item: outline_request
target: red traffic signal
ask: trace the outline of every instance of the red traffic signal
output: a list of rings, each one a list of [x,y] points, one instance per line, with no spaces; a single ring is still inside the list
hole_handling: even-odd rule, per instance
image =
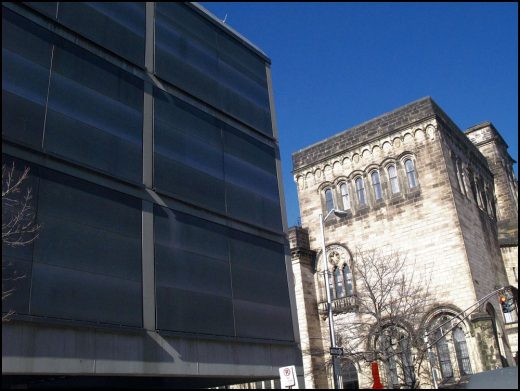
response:
[[[502,310],[504,313],[508,313],[513,311],[514,309],[514,302],[512,294],[507,290],[503,293],[499,295],[499,303],[501,304]]]

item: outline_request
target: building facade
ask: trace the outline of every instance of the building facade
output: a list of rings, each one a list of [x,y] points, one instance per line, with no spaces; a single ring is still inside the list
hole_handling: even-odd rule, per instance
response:
[[[402,321],[403,340],[419,340],[415,346],[405,348],[391,339],[389,346],[398,349],[379,367],[383,385],[388,388],[410,386],[409,380],[418,376],[422,387],[448,386],[461,380],[466,375],[499,367],[517,365],[517,310],[504,314],[495,294],[473,305],[500,287],[512,286],[512,292],[517,297],[518,195],[517,184],[507,146],[492,124],[484,123],[462,132],[433,100],[427,97],[385,114],[293,154],[294,177],[298,190],[302,226],[289,230],[306,387],[311,388],[332,387],[330,342],[324,274],[328,273],[337,346],[343,346],[351,353],[349,345],[357,336],[348,333],[346,326],[371,321],[358,309],[368,292],[362,278],[362,255],[374,249],[390,249],[404,255],[403,274],[428,287],[429,299],[418,312],[415,328],[427,332],[428,344],[421,344],[422,335],[414,335],[414,326]],[[352,355],[341,358],[337,369],[345,388],[371,388],[373,381],[370,364],[374,356]],[[384,342],[383,336],[368,333],[367,340],[358,350],[369,352],[378,350],[376,344]],[[429,351],[422,365],[423,373],[415,375],[409,370],[429,345]],[[323,230],[326,245],[327,271],[323,265],[320,220],[328,214]],[[409,313],[409,323],[416,314]]]
[[[21,186],[32,191],[30,203],[32,223],[39,225],[38,238],[25,247],[2,246],[4,276],[12,273],[24,277],[8,283],[13,292],[2,304],[2,313],[15,312],[2,328],[2,386],[69,386],[205,387],[279,378],[278,367],[294,365],[302,372],[294,301],[287,272],[290,268],[278,144],[270,75],[270,60],[260,50],[195,3],[46,3],[2,3],[3,94],[2,105],[2,163],[19,174],[29,167],[29,177]]]

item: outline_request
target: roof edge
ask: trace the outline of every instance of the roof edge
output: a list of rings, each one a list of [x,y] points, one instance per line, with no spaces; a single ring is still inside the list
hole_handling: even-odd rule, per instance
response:
[[[231,27],[222,21],[207,9],[197,2],[187,2],[187,4],[191,6],[200,13],[204,16],[211,22],[225,31],[242,43],[246,45],[249,49],[253,51],[265,60],[268,64],[272,63],[270,58],[261,49],[246,38]]]

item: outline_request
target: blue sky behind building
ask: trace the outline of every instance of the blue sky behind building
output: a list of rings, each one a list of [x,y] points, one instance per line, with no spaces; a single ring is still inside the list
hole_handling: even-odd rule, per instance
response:
[[[289,227],[296,224],[299,214],[296,186],[293,180],[291,153],[425,96],[431,96],[462,130],[486,121],[492,122],[505,139],[514,160],[518,161],[518,3],[255,3],[201,3],[201,5],[264,51],[272,61],[272,75]],[[515,163],[515,172],[518,178],[518,167]]]

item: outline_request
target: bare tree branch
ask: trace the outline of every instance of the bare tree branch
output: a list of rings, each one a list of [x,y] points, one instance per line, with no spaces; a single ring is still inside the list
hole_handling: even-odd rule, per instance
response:
[[[16,171],[14,160],[10,166],[3,164],[2,167],[2,246],[13,247],[15,248],[28,245],[34,241],[38,236],[41,227],[35,223],[35,214],[33,204],[32,190],[28,185],[30,168],[26,167],[22,172]],[[16,282],[26,276],[19,275],[13,267],[12,263],[7,261],[2,256],[2,301],[3,305],[2,312],[2,321],[8,320],[14,313],[13,309],[4,310],[4,301],[16,291]]]

